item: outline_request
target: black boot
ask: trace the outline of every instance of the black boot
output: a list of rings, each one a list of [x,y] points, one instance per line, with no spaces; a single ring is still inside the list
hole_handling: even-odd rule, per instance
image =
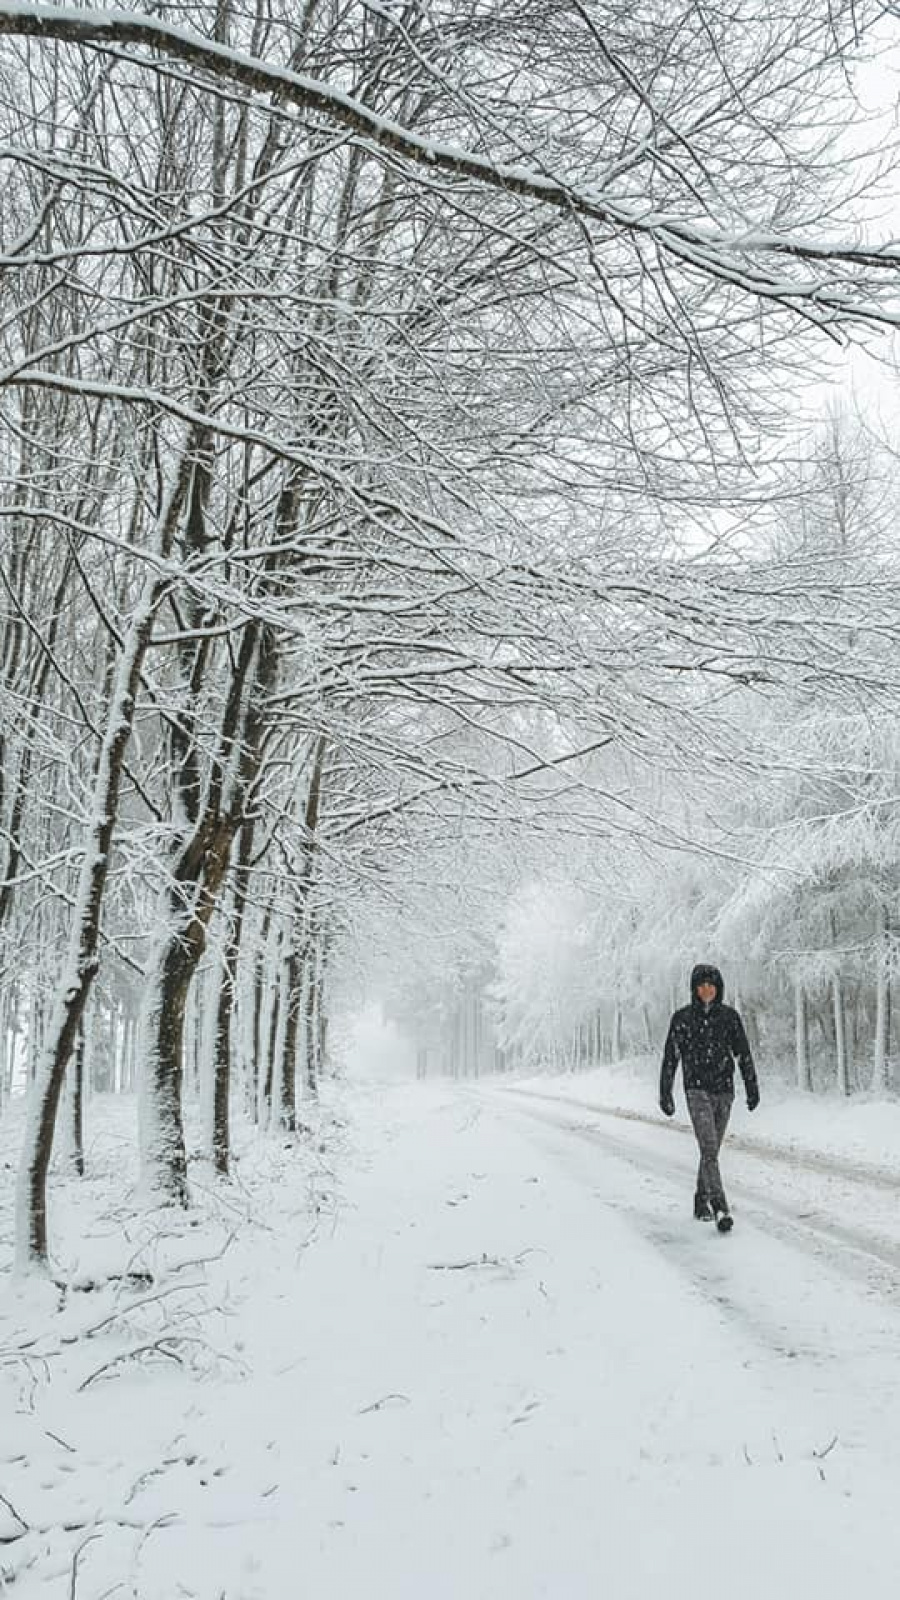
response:
[[[717,1230],[721,1233],[727,1233],[733,1228],[733,1219],[725,1205],[716,1207],[714,1212]]]
[[[709,1221],[713,1221],[713,1212],[710,1204],[707,1198],[703,1195],[695,1194],[694,1201],[694,1220]]]

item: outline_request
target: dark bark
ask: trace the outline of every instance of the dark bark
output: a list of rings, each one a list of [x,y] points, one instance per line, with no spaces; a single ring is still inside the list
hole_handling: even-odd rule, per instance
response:
[[[263,1042],[262,1025],[266,970],[266,954],[271,916],[271,903],[265,909],[254,959],[252,1029],[251,1045],[252,1113],[254,1121],[259,1122],[261,1106],[261,1076],[263,1103],[267,1105],[265,1099],[267,1084],[266,1075],[261,1074],[261,1054]]]
[[[297,985],[302,991],[302,1000],[306,1091],[312,1098],[318,1095],[319,1032],[317,1025],[317,957],[319,934],[316,915],[310,897],[316,870],[316,836],[320,817],[326,753],[326,740],[321,736],[314,746],[311,775],[304,816],[305,837],[302,878],[300,885],[301,917],[305,914],[307,927],[302,975],[298,974]]]
[[[301,953],[293,944],[286,960],[284,1003],[286,1011],[281,1058],[279,1109],[279,1126],[286,1131],[295,1132],[297,1124],[296,1103],[296,1068],[300,1015],[302,1007],[302,977],[303,969]]]
[[[269,628],[252,621],[245,628],[226,699],[216,753],[213,759],[202,812],[173,869],[170,896],[170,934],[160,955],[151,1023],[155,1037],[149,1040],[150,1110],[153,1127],[144,1149],[151,1170],[145,1174],[154,1188],[179,1204],[187,1204],[186,1162],[182,1112],[184,1017],[188,993],[206,945],[207,931],[228,869],[233,842],[242,821],[248,791],[260,760],[259,705],[274,670],[274,645]],[[179,771],[189,785],[194,783],[194,764],[182,762]],[[187,812],[193,808],[193,794],[185,794]]]
[[[280,984],[276,984],[274,988],[267,1043],[265,1070],[263,1085],[263,1125],[267,1127],[271,1124],[273,1095],[279,1022],[279,1013],[281,1001]],[[264,966],[261,972],[261,982],[265,984]]]
[[[171,932],[161,955],[156,980],[158,988],[152,1022],[154,1032],[147,1066],[153,1126],[145,1153],[151,1163],[150,1182],[160,1194],[180,1205],[188,1204],[187,1167],[182,1112],[185,1017],[189,989],[205,948],[208,927],[227,868],[235,827],[233,822],[212,823],[207,816],[189,844],[176,871],[170,898]],[[192,896],[185,910],[185,895]]]
[[[106,883],[126,747],[131,733],[136,691],[160,587],[155,584],[133,625],[120,670],[119,687],[110,708],[109,727],[98,762],[94,795],[95,819],[87,835],[78,896],[79,911],[70,935],[65,988],[55,1004],[36,1088],[38,1097],[23,1152],[20,1180],[25,1216],[20,1215],[19,1264],[46,1262],[48,1249],[46,1187],[62,1085],[78,1034],[91,987],[99,965],[98,950],[101,910]]]
[[[325,999],[325,980],[326,954],[324,948],[320,948],[320,957],[317,970],[316,1007],[317,1048],[317,1064],[318,1076],[321,1076],[326,1064],[328,1047],[328,1015]]]
[[[304,987],[305,1055],[305,1082],[307,1094],[312,1098],[318,1097],[318,1058],[316,1016],[315,948],[311,945],[308,952],[306,981]]]
[[[248,896],[248,871],[253,849],[254,827],[252,819],[245,823],[241,831],[238,856],[235,866],[235,892],[229,936],[226,945],[218,997],[214,1065],[213,1126],[213,1159],[216,1172],[223,1176],[228,1176],[230,1157],[230,1128],[229,1117],[233,1020],[241,942]]]
[[[78,1033],[74,1053],[67,1069],[70,1077],[69,1103],[68,1158],[73,1171],[81,1178],[85,1172],[84,1145],[84,1087],[85,1033],[83,1021]]]
[[[226,957],[222,970],[217,1006],[214,1067],[212,1148],[214,1169],[219,1176],[229,1176],[230,1152],[230,1088],[231,1040],[233,1009],[232,1003],[234,986],[233,977]]]
[[[20,1164],[17,1230],[17,1264],[20,1271],[31,1265],[45,1266],[48,1253],[47,1218],[47,1180],[62,1086],[99,964],[98,951],[102,908],[127,747],[131,736],[137,691],[155,615],[170,580],[157,577],[149,583],[137,608],[123,646],[103,742],[98,757],[94,789],[93,818],[86,835],[74,916],[68,940],[67,954],[45,1044]],[[171,490],[159,510],[157,551],[166,558],[170,553],[187,482],[186,467],[190,452],[186,450]]]

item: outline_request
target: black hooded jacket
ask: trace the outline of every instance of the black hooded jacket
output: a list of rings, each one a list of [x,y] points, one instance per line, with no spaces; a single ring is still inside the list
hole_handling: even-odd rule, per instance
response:
[[[723,978],[715,966],[697,965],[691,975],[691,1003],[673,1013],[665,1046],[660,1079],[660,1104],[671,1102],[675,1076],[680,1060],[685,1090],[699,1089],[712,1093],[733,1093],[735,1061],[741,1071],[748,1102],[755,1106],[759,1099],[756,1072],[743,1024],[737,1010],[722,1003]],[[698,985],[707,981],[716,987],[715,997],[707,1007],[697,996]]]

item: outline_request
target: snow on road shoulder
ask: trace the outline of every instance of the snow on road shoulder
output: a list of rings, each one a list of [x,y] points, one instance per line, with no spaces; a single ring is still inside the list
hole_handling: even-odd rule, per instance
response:
[[[752,1146],[758,1144],[795,1152],[799,1156],[818,1155],[896,1173],[900,1183],[900,1102],[866,1095],[848,1098],[837,1095],[802,1093],[766,1076],[761,1072],[762,1105],[753,1115],[745,1111],[739,1079],[729,1134]],[[550,1074],[506,1080],[510,1087],[553,1096],[600,1110],[615,1110],[664,1120],[658,1110],[659,1061],[655,1058],[641,1057],[618,1064],[570,1074]],[[678,1079],[676,1083],[676,1125],[689,1126]]]
[[[54,1281],[10,1279],[13,1225],[11,1181],[0,1191],[0,1593],[68,1598],[123,1592],[142,1598],[143,1552],[163,1530],[200,1526],[206,1517],[207,1487],[231,1479],[231,1455],[211,1453],[194,1425],[212,1395],[225,1407],[253,1378],[246,1348],[262,1284],[266,1294],[297,1266],[305,1248],[334,1219],[336,1163],[351,1160],[341,1120],[325,1107],[311,1136],[298,1141],[274,1136],[259,1141],[245,1129],[233,1183],[219,1183],[204,1161],[191,1160],[192,1211],[147,1208],[136,1203],[135,1111],[129,1098],[92,1100],[87,1176],[82,1182],[55,1172],[50,1190]],[[0,1163],[8,1174],[15,1166],[20,1105],[0,1125]],[[261,1489],[244,1485],[224,1517],[256,1519]],[[170,1571],[167,1600],[182,1593]]]
[[[731,1600],[806,1593],[828,1600],[861,1583],[873,1600],[893,1594],[898,1552],[892,1501],[897,1462],[891,1429],[850,1453],[831,1445],[828,1385],[784,1354],[783,1373],[769,1351],[762,1383],[755,1339],[687,1269],[679,1234],[653,1242],[634,1222],[645,1192],[660,1207],[654,1178],[604,1170],[602,1153],[552,1127],[533,1139],[500,1107],[444,1086],[358,1091],[353,1140],[343,1139],[339,1191],[323,1181],[323,1153],[266,1141],[270,1171],[256,1163],[228,1197],[249,1219],[220,1261],[203,1268],[205,1289],[176,1314],[220,1360],[127,1361],[83,1388],[88,1367],[105,1359],[104,1334],[63,1347],[65,1317],[39,1323],[60,1348],[4,1364],[0,1491],[31,1532],[0,1547],[0,1568],[22,1568],[11,1594],[67,1600],[78,1547],[77,1600],[122,1592],[147,1600],[293,1600],[300,1592],[332,1600],[592,1600],[606,1592],[622,1600],[685,1600],[719,1573]],[[739,1241],[687,1233],[691,1248],[740,1275]],[[8,1353],[11,1310],[0,1343]]]

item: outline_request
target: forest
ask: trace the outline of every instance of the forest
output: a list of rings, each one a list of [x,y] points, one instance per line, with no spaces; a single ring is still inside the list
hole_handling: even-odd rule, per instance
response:
[[[898,1067],[898,469],[891,436],[900,251],[885,223],[894,192],[892,9],[881,4],[580,0],[219,0],[133,12],[0,2],[0,1109],[31,1093],[19,1175],[18,1265],[47,1262],[50,1153],[83,1170],[85,1101],[97,1093],[137,1097],[142,1184],[164,1200],[189,1202],[184,1106],[199,1107],[202,1156],[228,1176],[233,1118],[295,1134],[371,995],[402,1031],[421,1076],[564,1068],[656,1049],[694,958],[720,957],[768,1067],[806,1089],[890,1090]]]
[[[718,1581],[732,1600],[895,1600],[900,1559],[900,1168],[900,317],[898,0],[134,0],[0,0],[0,1596],[7,1600],[688,1600]]]

